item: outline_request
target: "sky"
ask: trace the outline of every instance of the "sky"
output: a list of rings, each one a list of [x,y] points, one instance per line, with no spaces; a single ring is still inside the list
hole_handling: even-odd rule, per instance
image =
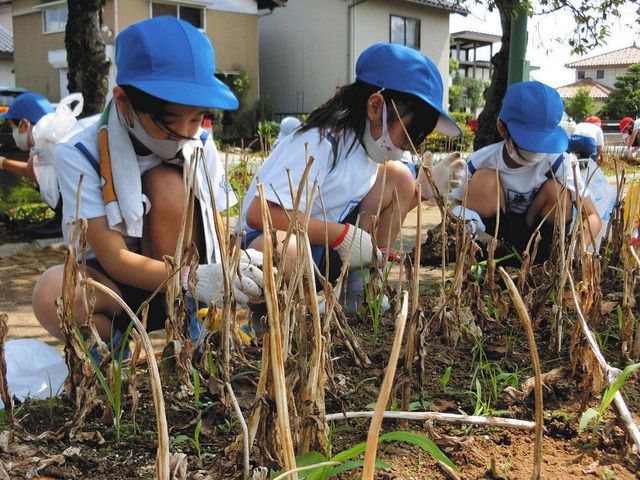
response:
[[[630,46],[635,41],[640,47],[640,27],[639,16],[640,6],[628,4],[623,7],[621,20],[614,21],[611,31],[616,32],[607,38],[607,44],[596,48],[587,54],[580,56],[571,54],[567,41],[571,36],[571,32],[575,25],[569,14],[565,12],[559,12],[530,18],[528,24],[528,32],[527,59],[533,65],[541,68],[531,73],[532,79],[538,80],[553,87],[557,87],[571,83],[575,81],[575,70],[565,68],[564,65],[575,60]],[[465,17],[457,14],[450,16],[450,33],[467,30],[500,35],[501,31],[499,19],[497,11],[489,12],[484,8],[476,5],[471,10],[471,14]]]

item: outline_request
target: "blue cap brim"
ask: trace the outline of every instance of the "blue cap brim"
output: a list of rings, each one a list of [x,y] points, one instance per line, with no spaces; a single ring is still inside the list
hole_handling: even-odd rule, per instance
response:
[[[7,114],[11,113],[8,111],[0,115],[0,118],[7,119],[13,119],[16,118]]]
[[[532,131],[513,123],[507,125],[510,134],[518,147],[528,151],[542,153],[560,153],[565,152],[568,146],[568,136],[562,127],[558,126],[552,130],[544,131]]]
[[[169,102],[185,105],[230,110],[234,110],[238,108],[239,104],[238,100],[228,87],[222,82],[214,77],[211,85],[194,84],[189,82],[154,80],[143,80],[131,81],[128,84],[143,91],[148,94]]]
[[[456,137],[461,134],[461,130],[453,118],[440,106],[435,104],[429,99],[422,95],[419,95],[414,92],[411,92],[426,103],[438,111],[440,115],[435,128],[442,133],[448,136],[452,137]]]

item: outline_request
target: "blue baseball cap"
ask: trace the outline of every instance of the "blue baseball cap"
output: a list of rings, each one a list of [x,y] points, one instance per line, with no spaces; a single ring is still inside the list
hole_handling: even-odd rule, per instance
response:
[[[117,85],[130,85],[148,94],[166,101],[179,104],[232,110],[238,108],[238,100],[227,86],[214,76],[215,68],[214,50],[208,38],[189,23],[170,16],[161,16],[136,23],[123,30],[116,38],[116,56],[115,60],[117,69],[116,81]]]
[[[543,153],[560,153],[566,151],[568,144],[568,138],[566,132],[560,125],[563,112],[563,101],[556,90],[538,81],[515,83],[509,86],[505,95],[499,115],[499,119],[506,124],[510,134],[518,147],[529,151]]]
[[[46,114],[54,112],[54,108],[46,98],[39,94],[31,92],[26,92],[16,97],[11,103],[7,112],[0,114],[0,118],[15,120],[27,119],[31,124],[35,124]]]
[[[436,129],[449,136],[457,136],[462,132],[457,124],[445,111],[442,106],[443,100],[443,83],[440,73],[431,60],[419,51],[405,46],[388,43],[377,43],[364,50],[357,60],[356,67],[356,79],[379,87],[408,93],[416,96],[438,111],[440,116],[436,125]]]

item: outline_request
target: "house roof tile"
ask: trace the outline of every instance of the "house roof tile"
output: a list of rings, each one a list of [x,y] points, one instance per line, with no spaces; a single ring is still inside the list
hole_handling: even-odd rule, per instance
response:
[[[13,41],[13,37],[11,33],[6,29],[0,25],[0,55],[13,55],[14,51]]]
[[[450,12],[455,13],[461,14],[466,16],[468,13],[467,9],[457,4],[456,2],[448,0],[403,0],[411,3],[415,3],[420,4],[431,7],[443,9]]]
[[[619,66],[622,67],[628,66],[636,63],[640,63],[640,47],[634,44],[632,46],[616,50],[606,53],[582,59],[564,65],[569,68],[609,67]]]
[[[589,90],[589,94],[593,99],[600,100],[604,100],[608,97],[612,90],[611,88],[589,79],[583,79],[567,85],[561,86],[556,89],[561,97],[561,98],[566,99],[575,97],[577,94],[579,89],[586,88]]]

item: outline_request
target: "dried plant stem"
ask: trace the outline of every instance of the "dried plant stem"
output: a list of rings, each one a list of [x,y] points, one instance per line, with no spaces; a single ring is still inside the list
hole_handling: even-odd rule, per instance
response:
[[[153,401],[156,412],[156,419],[158,435],[158,446],[156,464],[156,472],[158,480],[169,480],[170,476],[170,466],[169,439],[164,400],[158,367],[151,342],[147,333],[139,320],[127,304],[112,290],[106,286],[90,278],[81,279],[81,285],[91,286],[109,296],[117,302],[130,318],[139,334],[147,357],[149,376],[152,392]]]
[[[534,461],[532,476],[532,480],[539,480],[541,476],[543,432],[543,401],[542,382],[539,358],[533,330],[529,313],[513,281],[503,267],[499,267],[499,272],[506,285],[526,334],[529,345],[535,379],[534,389],[535,403],[535,438]]]
[[[601,368],[605,375],[608,385],[614,384],[616,378],[615,371],[607,362],[600,350],[592,333],[589,328],[583,315],[577,295],[572,276],[569,272],[568,277],[579,323],[591,349]],[[618,412],[626,427],[638,451],[640,452],[640,432],[629,411],[619,390],[615,395],[614,399]]]
[[[250,473],[250,468],[249,435],[247,425],[233,390],[231,383],[227,382],[225,385],[239,422],[242,432],[244,448],[243,456],[244,464],[244,478],[248,478]]]
[[[13,425],[14,421],[12,398],[8,386],[6,374],[6,361],[4,345],[8,332],[8,328],[7,324],[8,320],[8,315],[3,312],[0,316],[0,397],[4,404],[4,409],[8,419]],[[53,391],[49,393],[53,396]]]
[[[405,357],[405,372],[407,378],[403,387],[402,400],[402,409],[406,411],[409,407],[411,399],[412,384],[413,376],[413,365],[417,342],[416,333],[418,320],[417,316],[419,301],[420,266],[421,250],[422,220],[422,206],[420,200],[417,207],[417,222],[413,269],[411,309],[407,337],[407,341]],[[418,199],[422,199],[421,190],[421,185],[417,183],[417,189]]]
[[[435,421],[456,424],[470,424],[480,426],[493,426],[507,428],[512,428],[522,430],[535,430],[535,422],[523,420],[494,417],[473,416],[449,413],[431,412],[386,411],[384,411],[383,418],[388,419],[400,419],[420,421]],[[326,418],[328,422],[358,418],[372,418],[376,412],[368,411],[340,412],[342,413],[327,414]]]
[[[257,187],[261,207],[264,244],[263,250],[264,258],[263,270],[264,274],[264,291],[268,315],[270,351],[270,358],[279,432],[285,468],[290,471],[295,468],[295,457],[290,426],[283,354],[282,336],[280,328],[280,319],[275,278],[273,272],[273,249],[271,233],[271,222],[263,185],[259,183]],[[294,472],[289,478],[296,480],[298,475]]]
[[[388,402],[399,357],[408,313],[408,292],[403,290],[402,297],[402,306],[399,314],[396,320],[396,329],[392,348],[385,375],[377,401],[375,410],[371,422],[368,434],[363,469],[363,480],[373,480],[374,476],[375,461],[378,443],[378,437],[384,415],[384,411]]]

